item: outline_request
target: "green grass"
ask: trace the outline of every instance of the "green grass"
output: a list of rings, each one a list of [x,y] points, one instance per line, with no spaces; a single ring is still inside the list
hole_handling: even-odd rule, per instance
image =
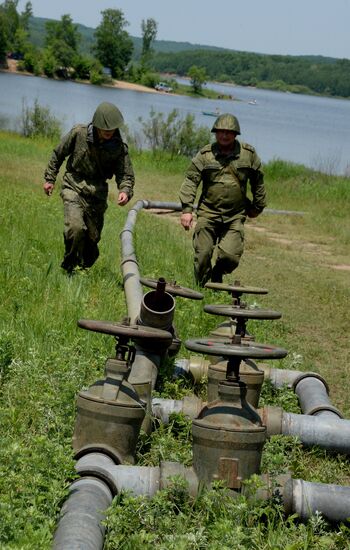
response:
[[[102,377],[105,359],[114,353],[114,338],[77,329],[78,318],[121,320],[127,312],[121,283],[119,235],[128,211],[115,206],[115,193],[111,193],[98,261],[89,273],[67,278],[59,267],[63,252],[63,213],[58,188],[50,199],[42,192],[42,174],[53,144],[46,141],[32,141],[2,131],[0,135],[1,190],[0,225],[0,413],[1,419],[0,454],[0,547],[6,549],[50,549],[58,515],[74,473],[71,440],[75,419],[75,397],[78,391]],[[317,371],[328,381],[332,401],[346,416],[350,416],[348,368],[350,362],[348,341],[349,313],[349,270],[350,208],[347,196],[349,179],[326,176],[296,165],[275,161],[266,167],[266,182],[270,208],[304,211],[304,216],[264,214],[246,224],[246,249],[237,272],[226,280],[240,279],[243,284],[269,288],[269,295],[248,298],[262,306],[283,312],[282,320],[249,323],[258,341],[285,346],[290,354],[284,361],[274,361],[272,366]],[[285,518],[277,502],[259,502],[254,505],[243,496],[233,502],[220,485],[192,499],[181,481],[175,482],[151,500],[124,495],[117,497],[109,511],[106,548],[215,549],[349,549],[349,530],[344,526],[330,527],[321,518],[314,518],[304,525],[291,518]],[[191,235],[183,231],[176,216],[156,215],[143,210],[138,216],[135,232],[135,246],[141,274],[148,277],[163,276],[193,288]],[[288,467],[295,476],[306,480],[350,485],[350,468],[347,458],[340,455],[333,456],[320,449],[303,449],[298,441],[277,435],[266,444],[262,464],[264,471],[279,472]],[[188,161],[133,153],[137,181],[135,199],[175,201]],[[138,464],[157,464],[161,460],[177,460],[189,465],[191,460],[191,439],[189,422],[177,416],[168,427],[160,426],[149,436],[141,435],[138,451]],[[175,324],[181,339],[207,335],[222,319],[204,313],[200,302],[176,298]],[[286,389],[277,391],[265,384],[262,399],[291,411],[299,410],[294,394]],[[169,382],[164,370],[158,390],[161,395],[176,398],[194,391],[203,393],[203,388],[193,388],[191,384]],[[206,290],[204,303],[226,303],[227,295]],[[189,352],[182,348],[180,356],[188,356]]]

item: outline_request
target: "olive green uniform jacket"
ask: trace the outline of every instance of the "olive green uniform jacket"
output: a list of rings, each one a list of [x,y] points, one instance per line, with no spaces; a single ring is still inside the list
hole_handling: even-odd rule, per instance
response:
[[[117,129],[114,137],[110,140],[100,143],[92,125],[89,125],[77,125],[64,137],[59,145],[54,150],[45,173],[45,181],[55,183],[60,168],[64,160],[68,157],[65,174],[63,180],[63,188],[71,189],[88,200],[95,199],[102,200],[106,199],[108,192],[106,181],[114,176],[119,190],[128,193],[129,199],[133,196],[134,174],[127,147],[123,141]]]
[[[106,181],[114,176],[119,190],[125,192],[130,199],[133,195],[134,179],[134,174],[127,146],[122,140],[118,129],[110,140],[100,141],[95,128],[91,125],[77,125],[63,138],[61,142],[54,150],[45,172],[45,181],[55,183],[60,167],[68,156],[61,192],[64,208],[64,230],[65,252],[62,267],[68,271],[72,271],[76,266],[91,267],[99,255],[98,246],[104,222],[104,214],[107,207],[108,185]]]
[[[252,146],[235,140],[232,153],[226,156],[221,153],[217,143],[205,145],[192,160],[191,164],[185,175],[185,178],[180,190],[180,200],[182,204],[182,211],[185,213],[193,211],[196,195],[199,186],[202,182],[202,191],[198,203],[197,214],[206,218],[228,223],[238,214],[244,214],[247,207],[251,206],[260,213],[266,205],[266,199],[263,173],[260,159]],[[249,180],[252,197],[252,202],[247,198],[247,186]]]

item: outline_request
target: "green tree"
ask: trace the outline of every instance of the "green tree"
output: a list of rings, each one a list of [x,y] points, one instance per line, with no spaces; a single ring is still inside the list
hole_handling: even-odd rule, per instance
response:
[[[6,65],[7,41],[6,24],[5,17],[2,11],[0,9],[0,65]]]
[[[29,21],[30,19],[33,15],[32,3],[28,0],[25,5],[25,8],[23,12],[21,12],[19,19],[21,28],[22,28],[27,31],[29,30]]]
[[[157,22],[151,18],[146,20],[142,20],[141,28],[142,32],[142,42],[141,65],[146,68],[149,65],[153,52],[152,46],[157,34]]]
[[[5,0],[0,6],[0,11],[3,17],[4,30],[6,38],[7,45],[7,49],[9,50],[13,49],[13,45],[15,37],[16,32],[19,26],[19,17],[17,9],[18,0]]]
[[[199,93],[202,91],[202,87],[205,82],[206,82],[207,78],[206,72],[205,68],[201,68],[196,66],[197,65],[192,65],[194,66],[191,66],[188,72],[188,76],[190,77],[191,81],[191,85],[193,89],[194,93]]]
[[[77,29],[77,25],[74,25],[70,15],[66,14],[62,16],[60,21],[50,21],[46,23],[46,41],[45,39],[46,46],[49,46],[60,40],[66,43],[73,51],[77,51],[78,46],[81,36]]]
[[[80,34],[77,29],[77,25],[74,25],[70,15],[63,15],[60,21],[50,21],[46,23],[46,34],[45,43],[47,52],[44,53],[44,57],[51,60],[49,61],[50,71],[52,70],[52,59],[55,59],[55,68],[54,72],[61,70],[66,77],[69,68],[73,67],[77,54],[78,45],[80,40]],[[46,72],[49,77],[50,75]]]
[[[129,34],[125,31],[125,27],[129,23],[125,20],[122,10],[108,9],[102,12],[102,21],[95,31],[96,44],[93,49],[95,54],[102,65],[111,69],[113,78],[119,78],[123,76],[126,68],[131,58],[133,49],[133,44]]]

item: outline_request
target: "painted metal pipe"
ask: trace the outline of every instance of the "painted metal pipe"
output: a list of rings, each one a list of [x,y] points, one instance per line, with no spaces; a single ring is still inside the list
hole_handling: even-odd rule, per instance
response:
[[[164,424],[168,424],[171,413],[181,413],[190,419],[194,419],[197,418],[200,412],[206,403],[194,395],[190,396],[186,396],[180,400],[157,398],[152,398],[152,413],[154,417],[160,419]]]
[[[268,378],[275,387],[280,388],[286,385],[292,388],[297,395],[302,412],[307,415],[327,416],[328,417],[343,418],[342,413],[335,407],[332,404],[329,397],[329,388],[324,378],[317,373],[311,372],[306,372],[271,368],[267,365],[263,363],[259,363],[258,368],[264,372],[265,378]]]
[[[287,514],[296,514],[304,521],[317,513],[322,514],[329,522],[348,522],[350,517],[350,487],[331,484],[312,483],[298,479],[290,479],[284,487],[283,494],[284,507]]]
[[[265,363],[258,363],[258,368],[264,372],[265,378],[270,380],[273,386],[277,388],[281,388],[285,385],[291,387],[296,379],[300,376],[304,374],[302,371],[298,371],[286,369],[276,369]]]
[[[349,455],[350,453],[350,421],[342,419],[338,417],[299,415],[291,413],[283,413],[282,424],[282,434],[287,435],[295,435],[299,437],[302,443],[308,446],[317,445],[325,449]]]
[[[174,378],[182,377],[191,376],[196,383],[200,382],[204,376],[207,376],[208,372],[208,368],[211,362],[202,356],[190,356],[190,359],[184,358],[177,358],[174,362],[174,372],[173,374]]]
[[[315,373],[304,373],[295,379],[292,386],[298,398],[302,412],[307,415],[316,415],[320,416],[326,415],[330,417],[334,416],[339,418],[343,418],[341,412],[333,406],[329,398],[329,389],[327,383],[321,376]]]
[[[337,452],[348,455],[350,454],[350,420],[342,419],[336,416],[330,417],[326,415],[322,416],[301,415],[297,414],[284,412],[281,408],[275,407],[266,407],[258,410],[263,423],[267,428],[267,436],[279,434],[286,435],[297,436],[303,445],[308,446],[312,446],[316,445],[333,452]]]
[[[128,314],[131,324],[135,324],[140,311],[140,307],[143,295],[142,288],[140,281],[140,275],[133,243],[132,235],[138,211],[144,207],[144,201],[138,201],[130,211],[129,211],[125,225],[120,235],[121,241],[121,248],[122,252],[121,267],[123,278],[124,290]]]
[[[98,453],[92,453],[81,458],[76,465],[76,469],[79,474],[84,476],[89,475],[98,476],[99,479],[93,479],[94,483],[102,479],[107,483],[114,496],[122,491],[129,491],[138,496],[142,495],[152,497],[159,490],[167,486],[170,480],[176,475],[186,479],[189,485],[189,491],[192,496],[196,496],[200,486],[199,481],[193,468],[187,468],[180,463],[168,462],[162,462],[159,467],[144,467],[113,464],[102,455]],[[303,522],[319,512],[330,522],[347,521],[350,517],[350,487],[331,484],[308,482],[301,479],[293,479],[289,476],[279,476],[280,489],[271,487],[269,476],[265,474],[261,477],[266,488],[259,492],[260,498],[270,499],[276,490],[282,494],[284,508],[287,515],[297,514]],[[92,534],[94,538],[90,539],[92,533],[86,535],[89,544],[93,541],[94,546],[72,546],[72,540],[81,541],[78,537],[79,527],[75,523],[71,526],[74,530],[75,539],[64,539],[58,540],[59,533],[56,534],[54,550],[59,550],[69,548],[97,549],[102,548],[100,540],[96,541],[97,531]],[[84,478],[80,481],[89,480],[93,478]],[[64,546],[68,541],[70,545]],[[236,493],[232,493],[233,498]]]
[[[102,480],[95,478],[85,477],[76,481],[71,485],[69,496],[62,508],[60,518],[57,529],[54,536],[53,547],[54,550],[80,549],[89,550],[98,550],[103,549],[105,529],[103,522],[105,515],[104,511],[110,506],[113,496],[108,486]]]
[[[69,497],[63,506],[61,515],[54,539],[54,550],[79,549],[90,550],[98,550],[103,547],[105,529],[101,521],[105,518],[104,510],[111,504],[113,487],[110,477],[104,477],[104,473],[108,472],[113,463],[110,458],[102,453],[87,453],[82,460],[81,474],[83,477],[71,485]],[[122,260],[121,265],[128,316],[131,324],[136,324],[140,311],[143,293],[140,281],[140,275],[132,237],[137,214],[142,208],[153,208],[178,209],[174,203],[154,203],[142,200],[137,202],[129,212],[123,229],[120,235]],[[145,399],[150,399],[152,386],[154,385],[161,358],[157,353],[149,353],[143,350],[138,345],[130,378]],[[89,470],[87,466],[87,460],[98,464]]]
[[[180,476],[187,480],[190,494],[195,496],[197,493],[199,482],[195,473],[192,468],[188,468],[180,463],[167,461],[161,462],[160,466],[155,467],[123,465],[117,465],[110,461],[102,453],[91,453],[79,459],[76,464],[76,471],[81,476],[93,476],[103,481],[109,488],[114,496],[123,491],[129,491],[138,496],[143,495],[151,497],[159,490],[167,486],[174,476]]]

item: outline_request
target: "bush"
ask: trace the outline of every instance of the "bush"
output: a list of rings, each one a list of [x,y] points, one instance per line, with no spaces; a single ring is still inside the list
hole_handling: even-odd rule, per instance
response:
[[[90,72],[90,83],[94,85],[100,85],[104,83],[105,79],[103,74],[96,69],[92,69]]]
[[[180,155],[191,157],[202,147],[210,141],[210,130],[206,127],[201,126],[197,127],[194,122],[194,116],[188,113],[186,117],[181,119],[177,110],[175,109],[169,113],[165,119],[163,113],[158,113],[151,108],[149,121],[144,121],[141,116],[138,121],[141,123],[145,141],[153,152],[161,151],[169,152],[171,156]]]
[[[21,132],[23,136],[32,138],[41,136],[44,137],[59,139],[61,135],[61,123],[50,113],[50,109],[39,105],[38,100],[36,99],[32,108],[28,107],[24,100],[22,105]]]

